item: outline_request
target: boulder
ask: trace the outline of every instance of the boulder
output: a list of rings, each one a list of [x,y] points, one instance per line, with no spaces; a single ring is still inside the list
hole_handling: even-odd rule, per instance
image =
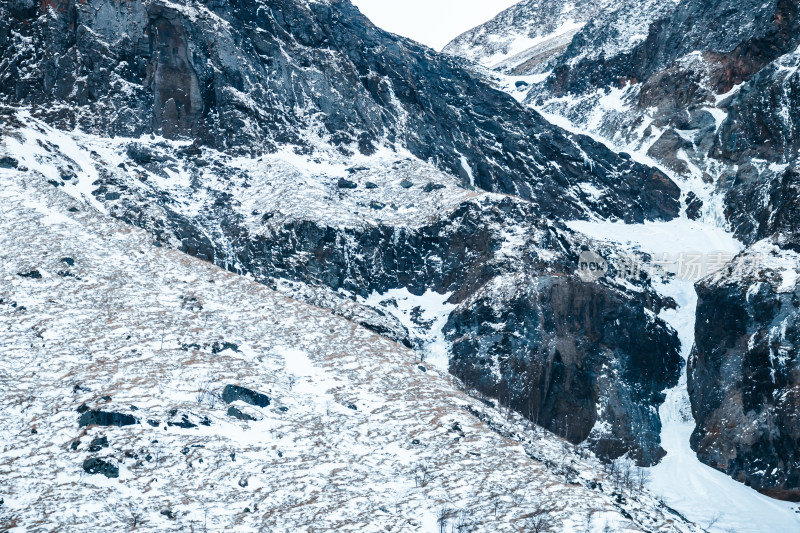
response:
[[[79,420],[79,427],[96,425],[103,426],[115,426],[119,427],[123,426],[139,424],[139,419],[127,414],[106,411],[90,410],[83,413]]]
[[[119,469],[117,465],[109,461],[98,458],[87,458],[82,465],[85,472],[91,475],[96,475],[98,474],[103,475],[108,478],[119,478]]]
[[[236,401],[241,401],[254,406],[261,407],[266,407],[270,405],[271,401],[267,395],[236,385],[229,384],[225,386],[222,394],[222,398],[225,403],[230,404]]]

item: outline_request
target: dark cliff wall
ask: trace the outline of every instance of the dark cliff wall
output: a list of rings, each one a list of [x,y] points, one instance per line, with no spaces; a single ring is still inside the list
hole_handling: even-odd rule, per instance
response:
[[[741,269],[747,261],[762,261],[754,251],[737,258],[723,280],[707,280],[698,284],[699,301],[695,348],[690,359],[689,372],[689,388],[693,411],[698,424],[692,436],[692,445],[702,461],[771,496],[800,502],[800,330],[800,291],[796,285],[780,290],[782,284],[781,273],[763,266],[752,274],[736,274],[734,269]]]
[[[659,446],[661,423],[654,407],[664,401],[663,391],[677,385],[681,364],[676,333],[651,314],[642,296],[624,295],[598,283],[586,283],[573,276],[523,275],[507,279],[499,279],[489,283],[466,301],[452,314],[446,329],[453,342],[451,372],[468,384],[512,406],[539,424],[576,443],[588,440],[600,457],[612,459],[629,452],[640,464],[653,465],[665,454]],[[635,323],[636,333],[632,334],[631,327]]]

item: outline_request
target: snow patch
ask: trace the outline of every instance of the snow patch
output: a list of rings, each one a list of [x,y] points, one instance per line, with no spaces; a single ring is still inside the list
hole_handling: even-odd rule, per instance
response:
[[[384,295],[375,292],[365,299],[360,299],[367,305],[382,309],[397,318],[408,331],[410,335],[420,343],[419,348],[424,355],[424,359],[443,371],[447,372],[449,367],[450,348],[443,331],[451,312],[458,306],[446,302],[453,293],[440,294],[430,289],[420,296],[413,295],[406,288],[389,290]]]

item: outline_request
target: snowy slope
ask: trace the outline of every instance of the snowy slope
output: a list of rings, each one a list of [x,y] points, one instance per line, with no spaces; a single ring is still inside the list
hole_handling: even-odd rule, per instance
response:
[[[0,413],[3,432],[0,441],[0,523],[9,531],[117,531],[130,528],[148,531],[437,531],[442,521],[474,531],[518,531],[538,508],[563,531],[688,531],[693,530],[646,493],[618,495],[597,462],[542,431],[531,431],[458,391],[451,377],[417,361],[413,352],[323,310],[284,297],[259,284],[173,250],[154,246],[151,236],[106,216],[87,199],[79,199],[27,169],[2,169],[0,177],[0,320],[4,409]],[[86,408],[133,417],[131,426],[78,425]],[[269,404],[261,408],[221,394],[226,385],[238,385],[269,396]],[[92,474],[87,458],[101,461],[119,477]],[[230,417],[230,406],[253,421]]]
[[[660,454],[658,412],[661,391],[679,379],[678,339],[662,321],[652,321],[646,310],[658,304],[645,283],[629,286],[584,287],[574,273],[585,238],[541,217],[537,209],[519,198],[459,188],[453,178],[420,161],[395,152],[346,157],[331,150],[325,157],[284,151],[251,160],[160,138],[108,139],[76,131],[65,134],[19,111],[9,114],[6,145],[19,164],[81,201],[90,201],[117,219],[150,231],[154,240],[262,283],[292,297],[325,308],[412,348],[445,368],[454,338],[444,339],[441,330],[455,306],[495,277],[499,284],[538,276],[587,303],[593,298],[581,292],[602,292],[602,306],[631,317],[623,323],[609,324],[602,357],[590,357],[570,381],[581,390],[581,425],[572,424],[574,444],[582,441],[592,431],[592,443],[610,441],[601,452],[610,458],[632,452],[637,461],[648,462]],[[576,397],[561,387],[550,387],[545,401],[557,411],[538,422],[556,432],[576,410],[559,408]],[[545,341],[535,339],[539,328],[510,326],[509,334],[520,340],[519,330],[530,336],[533,343],[570,342],[573,334],[552,330]],[[632,352],[652,358],[655,373],[644,375],[627,370]],[[586,389],[583,380],[594,380],[605,367],[626,377]],[[576,177],[579,186],[570,192],[576,199],[603,196]],[[627,342],[633,329],[638,339],[659,339],[640,351]],[[471,324],[470,309],[462,306],[453,326]],[[590,315],[578,314],[575,328],[598,327]],[[487,369],[483,393],[491,395],[496,370]],[[493,304],[498,313],[515,304],[499,294]],[[522,409],[523,389],[514,391],[515,408]],[[468,341],[481,332],[461,332],[458,342]],[[596,401],[600,396],[617,398],[612,404]],[[576,355],[591,354],[589,347]]]

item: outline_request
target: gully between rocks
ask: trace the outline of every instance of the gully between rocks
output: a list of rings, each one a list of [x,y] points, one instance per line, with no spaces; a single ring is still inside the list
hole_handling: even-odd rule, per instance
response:
[[[684,369],[679,385],[667,391],[666,401],[660,408],[662,427],[662,446],[668,454],[652,471],[651,490],[690,520],[712,532],[757,533],[763,531],[797,531],[800,526],[800,514],[796,513],[797,505],[769,498],[722,473],[700,462],[690,446],[690,437],[696,425],[690,407],[686,373]],[[617,243],[621,246],[651,254],[654,259],[675,258],[682,254],[704,253],[707,258],[717,253],[734,255],[742,250],[743,246],[730,235],[712,224],[679,219],[670,222],[635,225],[608,223],[574,222],[569,226],[594,238]],[[654,285],[662,295],[673,298],[678,304],[677,309],[664,311],[659,315],[677,331],[682,344],[681,355],[686,362],[694,345],[697,298],[693,280],[676,278],[657,281]]]

